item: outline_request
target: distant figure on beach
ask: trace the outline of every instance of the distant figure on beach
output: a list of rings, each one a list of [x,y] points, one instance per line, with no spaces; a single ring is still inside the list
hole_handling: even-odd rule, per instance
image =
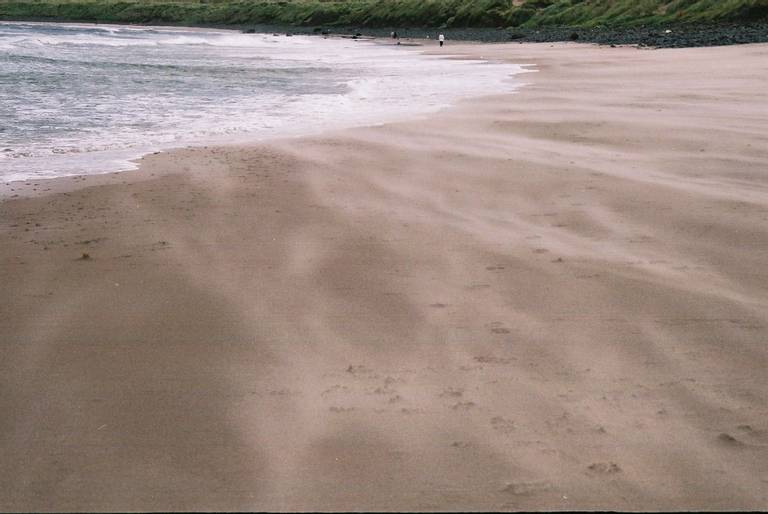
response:
[[[398,39],[398,35],[396,31],[392,31],[391,34],[392,39]]]
[[[444,44],[445,38],[444,34],[440,34],[438,38],[439,42],[439,45],[441,48]]]

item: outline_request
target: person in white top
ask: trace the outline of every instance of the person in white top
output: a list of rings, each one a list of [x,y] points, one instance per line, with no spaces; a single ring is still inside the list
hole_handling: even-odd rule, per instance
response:
[[[438,38],[440,47],[441,47],[444,45],[445,37],[443,34],[440,34]]]

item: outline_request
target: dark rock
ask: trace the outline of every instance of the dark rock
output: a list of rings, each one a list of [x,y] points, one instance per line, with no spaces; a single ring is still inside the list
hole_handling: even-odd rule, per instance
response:
[[[501,30],[494,28],[440,28],[440,32],[445,34],[446,38],[455,41],[504,42],[502,41],[536,42],[576,41],[618,46],[622,45],[664,48],[693,47],[768,42],[768,21],[756,21],[752,23],[693,24],[660,26],[608,27],[602,26],[589,28],[573,27],[547,27],[529,28],[516,26]],[[397,27],[361,28],[357,25],[348,27],[334,27],[334,33],[338,33],[362,36],[389,37],[395,30],[401,38],[423,38],[430,29]],[[319,35],[328,29],[321,27],[278,26],[260,25],[254,30],[265,33],[312,34]]]

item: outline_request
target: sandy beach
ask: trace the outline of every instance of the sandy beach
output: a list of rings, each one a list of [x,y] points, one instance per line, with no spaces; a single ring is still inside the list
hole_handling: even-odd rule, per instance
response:
[[[146,156],[136,172],[3,185],[0,223],[0,511],[147,510],[768,510],[768,44],[656,51],[562,43],[446,46],[450,54],[536,65],[517,94],[471,99],[424,119],[249,146],[192,148]]]

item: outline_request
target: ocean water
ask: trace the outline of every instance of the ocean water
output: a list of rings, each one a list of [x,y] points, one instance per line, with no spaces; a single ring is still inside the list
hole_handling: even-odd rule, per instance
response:
[[[130,161],[152,151],[198,144],[253,141],[278,136],[302,135],[328,129],[380,123],[438,110],[464,97],[507,92],[517,87],[513,76],[522,70],[514,65],[425,56],[411,48],[346,39],[237,33],[230,31],[128,26],[0,22],[0,182],[115,171],[134,168]]]

